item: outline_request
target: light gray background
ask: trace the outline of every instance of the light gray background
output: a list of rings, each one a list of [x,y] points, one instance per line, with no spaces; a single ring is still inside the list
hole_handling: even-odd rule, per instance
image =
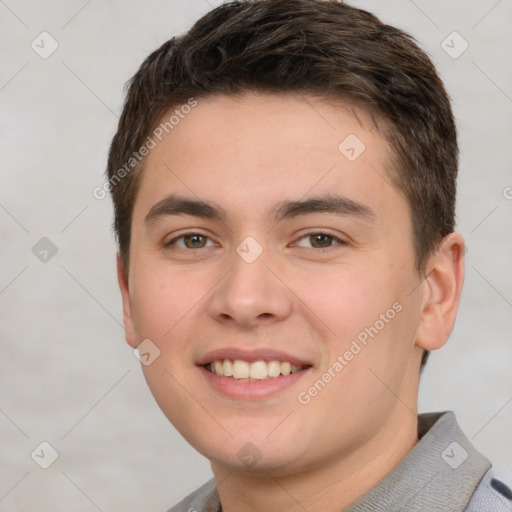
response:
[[[155,404],[131,349],[124,342],[120,299],[115,276],[115,247],[110,228],[112,212],[109,198],[99,202],[92,195],[93,188],[102,184],[108,148],[121,110],[123,83],[133,75],[147,54],[210,9],[207,1],[72,1],[0,0],[0,99],[1,155],[0,218],[1,240],[0,285],[1,316],[0,511],[163,511],[211,476],[209,463],[183,441]],[[461,155],[457,228],[468,240],[467,274],[457,326],[447,346],[433,355],[421,381],[420,410],[454,410],[464,431],[480,451],[493,460],[497,475],[512,484],[512,283],[511,190],[512,76],[510,64],[512,5],[511,0],[435,1],[422,0],[370,1],[352,1],[412,33],[433,58],[451,95],[459,127]],[[60,453],[50,469],[42,470],[29,455],[44,440]],[[30,47],[41,31],[48,31],[60,46],[46,61]],[[442,49],[441,42],[455,30],[470,44],[468,50],[455,60]],[[59,250],[46,264],[38,260],[30,249],[45,235]]]

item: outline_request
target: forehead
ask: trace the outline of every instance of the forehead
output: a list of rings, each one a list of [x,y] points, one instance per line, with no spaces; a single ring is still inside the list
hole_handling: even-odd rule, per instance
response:
[[[367,141],[372,146],[379,145],[381,150],[388,146],[376,129],[375,116],[364,109],[338,99],[333,99],[296,94],[275,94],[248,92],[234,96],[216,94],[196,100],[197,106],[186,114],[179,117],[171,114],[182,109],[173,107],[161,120],[160,131],[164,128],[163,139],[164,144],[157,142],[157,147],[149,155],[148,162],[158,158],[168,145],[174,141],[178,144],[194,145],[212,149],[218,154],[222,151],[241,147],[243,141],[246,151],[249,146],[272,149],[282,149],[271,154],[274,160],[280,152],[289,160],[293,155],[289,152],[284,155],[284,150],[291,149],[297,155],[306,150],[313,148],[331,152],[337,158],[340,154],[339,144],[347,134],[347,130]],[[344,155],[355,160],[356,156],[348,154]],[[216,144],[222,139],[222,146]],[[360,143],[356,150],[361,150]]]
[[[328,193],[334,190],[368,200],[376,206],[387,201],[396,200],[396,191],[391,187],[385,163],[388,159],[388,145],[377,129],[370,115],[346,103],[330,102],[309,96],[252,93],[239,96],[216,95],[197,99],[197,106],[181,117],[156,144],[147,157],[140,183],[136,204],[143,203],[146,211],[165,194],[178,193],[227,204],[240,213],[251,214],[281,200]],[[162,120],[162,124],[170,117],[167,113]]]

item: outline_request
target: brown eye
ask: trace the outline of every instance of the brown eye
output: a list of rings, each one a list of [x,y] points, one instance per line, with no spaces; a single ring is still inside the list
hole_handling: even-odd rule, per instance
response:
[[[203,248],[206,244],[206,237],[203,236],[199,234],[192,234],[188,235],[182,236],[185,247],[190,249]]]
[[[346,242],[333,235],[323,232],[315,232],[303,236],[297,241],[295,245],[302,247],[317,249],[328,249],[337,245],[341,246],[346,245]]]
[[[196,234],[192,234],[194,235],[188,235],[184,236],[184,242],[186,247],[189,248],[201,248],[205,246],[206,242],[206,237]]]
[[[325,248],[330,247],[332,243],[334,240],[334,238],[326,234],[320,233],[319,234],[309,235],[310,240],[313,247],[318,248]]]
[[[207,236],[202,235],[198,233],[189,233],[180,236],[172,240],[165,245],[169,248],[175,247],[179,249],[199,249],[207,247],[209,240]],[[211,246],[211,240],[210,243]]]

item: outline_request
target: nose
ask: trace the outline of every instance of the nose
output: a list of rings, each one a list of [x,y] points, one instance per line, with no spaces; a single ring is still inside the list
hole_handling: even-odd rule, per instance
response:
[[[231,270],[215,289],[210,298],[209,313],[217,321],[233,324],[243,328],[248,329],[286,319],[291,313],[293,305],[294,294],[279,277],[279,273],[273,269],[265,250],[256,260],[250,263],[245,260],[235,252],[232,257],[232,266]]]

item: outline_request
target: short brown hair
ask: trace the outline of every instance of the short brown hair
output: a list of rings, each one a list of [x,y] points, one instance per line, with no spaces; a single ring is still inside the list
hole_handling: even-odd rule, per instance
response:
[[[410,207],[417,269],[421,273],[428,257],[435,249],[442,238],[454,230],[456,180],[458,161],[456,130],[449,98],[432,62],[409,34],[383,23],[375,15],[336,0],[242,0],[221,5],[198,20],[187,33],[171,39],[147,57],[129,84],[128,92],[117,132],[112,142],[108,162],[107,177],[114,204],[115,215],[114,226],[125,271],[128,272],[132,212],[144,160],[134,161],[131,169],[125,165],[142,146],[169,109],[185,104],[191,99],[217,94],[234,95],[252,91],[274,93],[304,93],[351,102],[366,109],[383,121],[385,137],[392,155],[390,179],[407,200]]]

